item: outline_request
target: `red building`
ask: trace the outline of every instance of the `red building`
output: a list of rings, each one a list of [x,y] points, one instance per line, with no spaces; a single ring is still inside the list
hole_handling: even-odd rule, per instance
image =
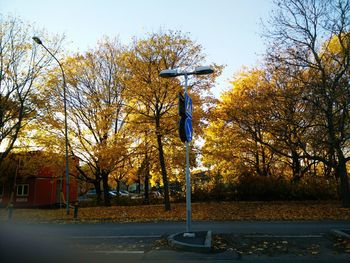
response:
[[[36,207],[53,206],[65,203],[66,191],[66,184],[63,158],[52,158],[52,154],[48,159],[43,152],[31,152],[11,155],[7,161],[2,166],[0,172],[0,203],[2,207],[7,206],[11,199],[14,207]],[[69,202],[72,203],[77,201],[78,193],[78,185],[74,175],[72,177],[72,171],[75,169],[70,169],[69,191],[70,189]],[[70,167],[74,166],[74,160],[71,160]]]

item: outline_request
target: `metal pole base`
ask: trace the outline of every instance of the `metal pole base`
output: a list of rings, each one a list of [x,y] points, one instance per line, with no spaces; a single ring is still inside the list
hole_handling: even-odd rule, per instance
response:
[[[12,220],[13,212],[13,204],[10,204],[8,207],[8,220],[11,221]]]
[[[195,233],[191,232],[185,232],[183,235],[183,237],[187,237],[194,238],[195,237]]]
[[[77,219],[78,217],[78,205],[77,201],[74,205],[74,219]]]

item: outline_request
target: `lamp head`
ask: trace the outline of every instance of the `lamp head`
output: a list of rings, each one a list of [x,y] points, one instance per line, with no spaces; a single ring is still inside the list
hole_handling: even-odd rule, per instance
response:
[[[195,68],[194,73],[196,75],[204,75],[211,74],[215,71],[214,70],[212,67],[208,66],[202,66]]]
[[[177,69],[165,69],[167,70],[162,70],[159,74],[160,77],[165,78],[169,78],[178,76],[178,72]]]
[[[37,43],[37,44],[42,45],[42,42],[39,37],[34,36],[34,37],[31,38]]]

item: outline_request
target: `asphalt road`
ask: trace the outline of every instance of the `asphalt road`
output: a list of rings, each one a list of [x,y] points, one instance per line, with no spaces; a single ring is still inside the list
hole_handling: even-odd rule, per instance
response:
[[[315,222],[288,222],[237,221],[233,222],[194,222],[192,226],[194,231],[211,230],[215,234],[224,234],[242,243],[233,243],[248,248],[254,247],[259,249],[257,241],[276,244],[285,242],[294,246],[287,252],[268,255],[259,253],[259,250],[254,250],[251,254],[246,253],[242,256],[236,253],[232,248],[215,253],[204,254],[170,250],[165,241],[167,235],[185,230],[185,222],[130,223],[78,224],[44,224],[40,225],[30,224],[4,224],[0,226],[0,255],[2,263],[23,262],[111,262],[189,262],[194,263],[203,261],[208,262],[299,262],[350,262],[350,254],[333,250],[333,242],[328,238],[331,229],[350,229],[350,222],[323,221]],[[318,246],[318,253],[314,255],[310,254],[298,255],[300,246],[305,247],[306,252],[310,246]]]

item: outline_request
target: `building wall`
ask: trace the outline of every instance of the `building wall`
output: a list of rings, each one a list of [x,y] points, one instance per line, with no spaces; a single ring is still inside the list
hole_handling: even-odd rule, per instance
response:
[[[12,200],[15,207],[35,207],[52,206],[60,203],[60,181],[58,178],[50,178],[34,177],[23,180],[24,179],[17,180],[16,185],[15,191],[13,192],[13,184],[7,183],[3,184],[2,196],[0,196],[0,206],[5,207],[9,204],[11,197],[11,191],[13,194]],[[75,179],[70,179],[70,198],[69,202],[74,203],[77,199],[78,194],[77,183]],[[62,190],[64,199],[66,195],[65,180],[63,180]],[[61,200],[62,204],[66,200]]]

